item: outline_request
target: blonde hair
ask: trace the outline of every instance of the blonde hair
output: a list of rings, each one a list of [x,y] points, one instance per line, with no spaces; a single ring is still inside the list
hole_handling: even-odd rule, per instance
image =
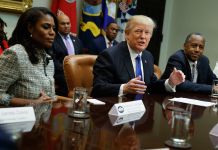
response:
[[[130,31],[136,24],[142,24],[147,25],[153,27],[153,30],[156,26],[156,24],[153,20],[153,19],[147,16],[141,15],[135,15],[131,17],[127,23],[125,30],[125,33]]]

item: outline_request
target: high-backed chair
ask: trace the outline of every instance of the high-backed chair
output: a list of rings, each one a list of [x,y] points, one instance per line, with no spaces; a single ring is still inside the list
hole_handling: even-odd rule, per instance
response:
[[[64,70],[65,78],[67,83],[68,89],[68,97],[72,97],[73,95],[73,91],[75,87],[85,87],[87,90],[88,88],[89,96],[92,89],[93,77],[93,72],[92,74],[93,68],[93,66],[96,60],[97,56],[98,55],[93,55],[84,54],[80,55],[70,55],[65,57],[64,62]]]
[[[162,74],[161,70],[158,66],[154,64],[154,74],[158,77],[156,78],[160,79]]]

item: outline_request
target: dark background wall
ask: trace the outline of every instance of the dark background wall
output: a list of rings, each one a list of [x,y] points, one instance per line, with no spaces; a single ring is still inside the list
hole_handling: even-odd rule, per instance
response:
[[[153,34],[153,36],[147,49],[149,51],[153,54],[155,60],[155,64],[158,64],[160,52],[160,48],[163,36],[162,31],[164,14],[165,4],[165,0],[138,0],[137,5],[137,7],[136,14],[145,15],[150,17],[156,22],[157,26]]]

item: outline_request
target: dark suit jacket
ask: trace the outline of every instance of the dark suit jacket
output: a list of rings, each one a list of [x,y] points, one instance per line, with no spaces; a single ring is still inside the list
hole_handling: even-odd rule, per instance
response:
[[[198,59],[197,68],[198,74],[197,83],[195,83],[191,82],[191,69],[187,58],[184,52],[184,50],[179,50],[169,58],[166,68],[161,78],[164,79],[168,78],[174,67],[175,67],[179,70],[180,70],[186,75],[186,79],[185,82],[177,86],[177,90],[180,91],[189,91],[205,93],[210,94],[211,92],[212,87],[211,86],[213,79],[215,79],[217,78],[215,74],[212,71],[209,65],[209,61],[207,57],[205,56],[203,56]]]
[[[91,42],[89,47],[90,47],[89,53],[92,54],[97,55],[105,49],[107,48],[107,44],[105,40],[104,36],[100,36],[98,37],[95,39],[94,39],[92,43]],[[118,43],[115,39],[113,42],[113,46],[117,45]]]
[[[130,80],[135,77],[134,71],[127,44],[126,42],[122,42],[112,47],[105,50],[101,53],[99,55],[94,66],[93,72],[94,76],[93,85],[92,96],[96,97],[109,96],[116,96],[118,95],[121,84],[127,83]],[[157,83],[157,78],[154,74],[154,71],[153,66],[154,62],[152,54],[146,50],[144,50],[142,54],[142,60],[144,72],[144,80],[146,84],[148,87],[147,91],[150,92],[154,85],[156,89],[160,91],[164,91],[165,89],[163,80],[158,82]]]
[[[52,48],[52,52],[54,53],[54,57],[55,73],[54,77],[55,79],[55,85],[59,87],[56,90],[56,94],[60,95],[67,96],[67,87],[66,82],[64,77],[63,64],[64,57],[68,55],[67,49],[60,35],[58,34],[57,34],[53,43]],[[83,47],[80,41],[77,37],[71,36],[70,37],[73,43],[75,51],[75,54],[80,54],[82,53],[82,49]],[[58,90],[59,89],[61,90]]]

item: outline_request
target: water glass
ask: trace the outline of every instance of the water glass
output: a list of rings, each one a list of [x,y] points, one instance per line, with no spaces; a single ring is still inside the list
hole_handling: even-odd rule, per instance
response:
[[[168,146],[176,148],[190,148],[191,146],[192,145],[188,143],[189,131],[190,122],[191,118],[191,113],[187,111],[172,111],[171,126],[171,136],[170,140],[168,140],[164,143]]]
[[[211,97],[218,98],[218,80],[213,80],[212,87]]]
[[[88,118],[89,116],[87,111],[88,109],[87,104],[87,100],[88,92],[86,88],[80,87],[76,87],[74,90],[73,102],[73,106],[70,110],[69,116],[79,118]]]

